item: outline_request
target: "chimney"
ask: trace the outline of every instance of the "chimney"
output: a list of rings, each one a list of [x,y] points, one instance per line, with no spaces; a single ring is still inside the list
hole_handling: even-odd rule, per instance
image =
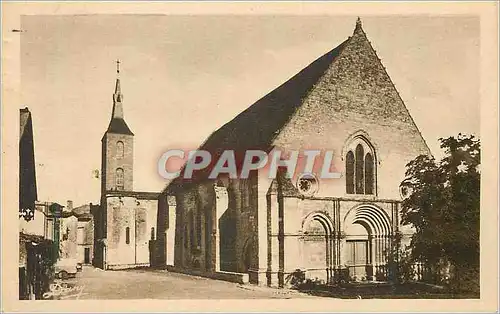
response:
[[[70,211],[70,213],[73,209],[73,202],[72,200],[68,200],[67,203],[67,211]]]

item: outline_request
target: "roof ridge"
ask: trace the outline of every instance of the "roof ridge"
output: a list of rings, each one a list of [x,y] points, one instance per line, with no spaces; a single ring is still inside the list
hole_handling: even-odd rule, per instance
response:
[[[383,71],[387,77],[391,85],[396,92],[397,97],[398,97],[402,104],[409,117],[411,122],[416,129],[424,143],[424,144],[427,149],[429,154],[432,156],[432,153],[426,141],[417,125],[414,120],[407,107],[405,102],[402,98],[396,86],[383,63],[382,62],[371,42],[365,32],[362,29],[362,34],[365,38],[368,43],[368,45],[374,54],[382,68]]]
[[[299,108],[303,105],[303,101],[310,93],[324,74],[339,57],[353,36],[349,36],[343,42],[314,60],[294,75],[256,101],[229,121],[210,134],[198,148],[214,152],[224,148],[239,149],[269,149],[276,138],[296,113]],[[167,183],[166,189],[180,181],[179,177]],[[255,123],[259,123],[259,129],[251,128]],[[269,123],[261,117],[265,117],[273,121]],[[185,163],[181,169],[181,174],[185,168]],[[240,134],[236,138],[235,134]],[[245,137],[248,141],[244,142]]]

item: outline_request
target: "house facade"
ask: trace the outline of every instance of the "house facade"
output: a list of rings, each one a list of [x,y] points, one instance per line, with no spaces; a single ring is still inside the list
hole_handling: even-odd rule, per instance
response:
[[[100,207],[98,205],[94,205],[90,203],[77,207],[73,210],[74,214],[77,218],[77,230],[76,241],[77,245],[76,254],[77,261],[85,265],[92,264],[93,259],[94,255],[94,221],[92,212]]]
[[[400,224],[400,210],[402,197],[399,186],[404,178],[406,164],[421,154],[431,153],[389,76],[368,39],[358,18],[353,35],[331,51],[322,56],[209,136],[200,149],[209,151],[216,160],[223,150],[234,150],[237,154],[252,149],[288,152],[310,149],[333,151],[332,168],[341,174],[340,178],[325,179],[310,173],[296,173],[290,177],[280,170],[275,178],[270,178],[264,169],[252,171],[247,179],[232,178],[221,176],[214,180],[208,179],[208,171],[201,171],[190,180],[178,178],[166,187],[159,199],[158,220],[159,264],[171,265],[186,272],[194,270],[213,274],[226,272],[249,275],[249,282],[271,286],[285,287],[294,272],[301,271],[309,278],[316,278],[329,282],[337,279],[379,281],[390,280],[389,256],[396,239],[408,244],[413,230]]]

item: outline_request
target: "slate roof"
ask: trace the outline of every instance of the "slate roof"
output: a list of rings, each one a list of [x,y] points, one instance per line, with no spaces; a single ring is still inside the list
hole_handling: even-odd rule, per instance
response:
[[[125,119],[117,118],[112,118],[106,132],[109,133],[119,134],[134,135],[134,134],[130,129],[124,120]]]
[[[123,96],[121,92],[120,81],[119,77],[116,80],[115,90],[113,96],[113,107],[112,116],[106,133],[122,134],[129,135],[134,135],[124,120],[122,103]]]
[[[274,139],[284,125],[288,122],[309,92],[340,53],[348,40],[346,40],[338,46],[325,54],[316,60],[270,93],[260,99],[212,134],[200,148],[210,151],[216,151],[222,149],[227,149],[244,150],[249,148],[267,150],[272,143]]]
[[[255,149],[269,151],[275,138],[292,117],[296,111],[302,104],[304,99],[330,66],[340,54],[350,37],[339,45],[314,61],[298,73],[278,87],[257,101],[230,121],[211,134],[199,149],[209,151],[212,155],[212,163],[216,162],[221,153],[228,148],[236,152],[236,160],[241,162],[242,156],[237,155],[249,149]],[[203,170],[197,171],[193,174],[194,179],[188,180],[180,176],[169,184],[165,190],[169,190],[180,184],[185,184],[207,176],[211,170],[210,165]]]
[[[38,198],[37,193],[36,171],[35,162],[34,142],[33,133],[32,117],[28,108],[20,109],[20,127],[19,150],[19,210],[30,209],[35,209],[35,202]]]

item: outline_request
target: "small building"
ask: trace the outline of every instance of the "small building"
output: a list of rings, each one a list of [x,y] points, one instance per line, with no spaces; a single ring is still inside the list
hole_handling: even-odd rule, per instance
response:
[[[76,241],[77,245],[76,252],[76,258],[78,262],[85,265],[92,264],[93,259],[94,255],[94,218],[92,213],[100,207],[98,205],[94,205],[91,203],[77,207],[73,209],[73,213],[77,219],[77,230]]]

